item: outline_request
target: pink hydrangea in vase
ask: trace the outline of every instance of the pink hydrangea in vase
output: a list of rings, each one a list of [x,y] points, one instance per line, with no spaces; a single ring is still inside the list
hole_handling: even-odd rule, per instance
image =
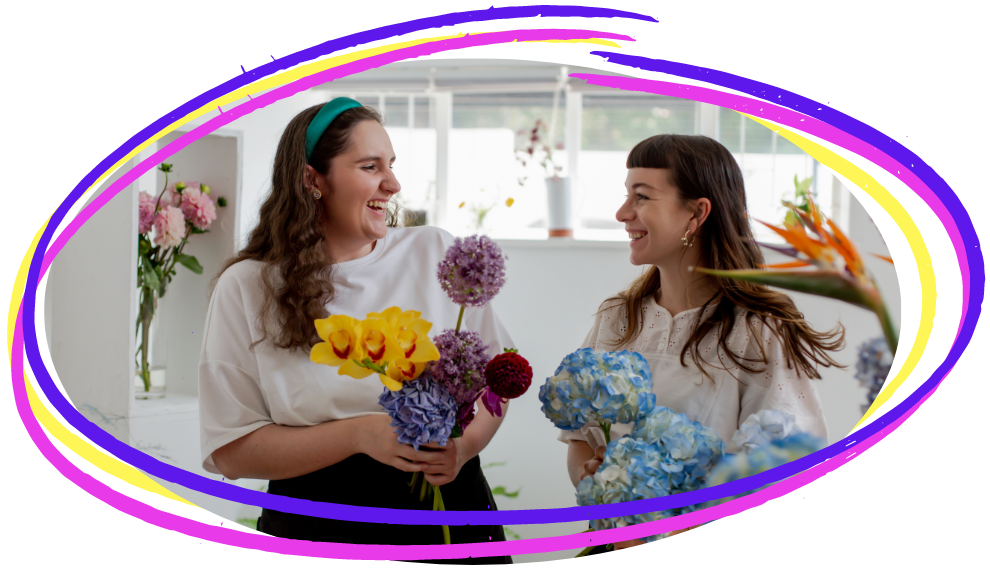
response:
[[[161,397],[165,392],[152,393],[151,370],[149,364],[150,334],[159,299],[165,295],[168,285],[176,273],[176,265],[181,265],[197,274],[202,274],[203,269],[195,257],[181,253],[192,235],[206,233],[217,215],[215,208],[227,206],[223,196],[215,202],[209,197],[210,187],[196,182],[180,182],[168,186],[168,176],[172,171],[172,165],[163,163],[158,169],[166,175],[165,187],[156,197],[141,191],[138,202],[138,249],[137,286],[139,290],[139,309],[135,331],[140,340],[136,355],[137,374],[145,390],[138,394],[138,398]]]

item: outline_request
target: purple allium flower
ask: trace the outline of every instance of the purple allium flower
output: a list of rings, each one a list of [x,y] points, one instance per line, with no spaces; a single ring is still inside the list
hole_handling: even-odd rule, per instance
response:
[[[426,372],[461,404],[475,401],[486,385],[484,370],[489,360],[488,347],[482,340],[478,333],[471,331],[447,329],[432,339],[439,350],[440,358],[428,364]]]
[[[437,275],[442,288],[455,303],[462,306],[484,306],[498,293],[505,281],[505,259],[498,245],[488,237],[475,235],[463,239],[456,238],[438,267]]]
[[[405,382],[400,390],[392,391],[386,388],[379,399],[379,403],[387,412],[392,420],[391,424],[398,435],[398,441],[413,446],[417,451],[422,444],[434,443],[439,446],[445,445],[457,420],[459,405],[443,388],[428,376],[424,375],[414,380]]]

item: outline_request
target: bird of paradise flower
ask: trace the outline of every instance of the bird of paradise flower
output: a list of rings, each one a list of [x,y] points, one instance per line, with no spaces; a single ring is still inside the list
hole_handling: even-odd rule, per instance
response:
[[[840,300],[869,310],[877,315],[892,354],[896,352],[898,332],[894,325],[875,280],[865,265],[858,250],[833,221],[825,217],[809,195],[807,212],[788,201],[782,201],[794,216],[788,216],[783,228],[760,221],[786,241],[790,247],[760,244],[764,247],[794,258],[791,262],[764,266],[760,269],[734,270],[719,270],[695,267],[694,271],[714,276],[741,280]],[[891,263],[891,258],[876,256]],[[813,267],[810,271],[802,268]]]

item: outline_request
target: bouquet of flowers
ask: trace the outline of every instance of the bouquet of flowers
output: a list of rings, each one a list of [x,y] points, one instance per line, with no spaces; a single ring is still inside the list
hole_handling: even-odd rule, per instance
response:
[[[148,360],[150,328],[157,306],[158,299],[164,296],[168,285],[176,273],[176,265],[182,265],[194,273],[202,275],[203,269],[196,258],[182,253],[191,235],[206,233],[217,215],[215,207],[226,207],[226,200],[221,196],[215,204],[210,197],[210,186],[196,182],[178,182],[173,185],[168,185],[168,174],[172,172],[172,165],[164,163],[157,168],[166,176],[164,189],[155,197],[145,192],[140,192],[138,206],[139,218],[137,286],[140,290],[140,306],[135,330],[141,339],[136,356],[140,359],[136,362],[146,391],[151,390],[151,375]]]
[[[666,408],[656,406],[656,396],[652,392],[652,375],[646,360],[638,353],[627,351],[601,353],[585,348],[568,355],[552,377],[541,387],[540,397],[545,415],[560,429],[576,430],[596,421],[604,432],[607,445],[603,462],[595,474],[582,480],[577,489],[578,505],[606,504],[678,494],[703,487],[709,471],[724,454],[725,445],[714,431]],[[594,530],[622,527],[693,511],[694,505],[666,511],[591,521]],[[612,423],[634,423],[632,434],[612,441],[609,434]],[[651,536],[644,540],[655,541],[659,536]],[[586,549],[579,556],[587,555],[593,549]]]
[[[361,321],[345,315],[334,315],[315,322],[321,341],[310,350],[311,361],[339,367],[338,373],[356,378],[364,378],[376,373],[386,388],[378,400],[390,417],[399,441],[417,448],[428,445],[445,446],[449,439],[460,437],[475,416],[475,404],[480,399],[491,415],[502,416],[502,405],[524,393],[532,381],[532,368],[513,348],[489,359],[489,348],[478,333],[461,329],[466,306],[485,306],[504,285],[504,257],[496,244],[484,235],[455,240],[436,270],[443,291],[460,307],[456,328],[444,330],[431,339],[428,335],[433,324],[422,319],[420,312],[392,307],[380,313],[370,313]],[[415,473],[410,484],[413,493],[419,485],[420,500],[432,494],[434,510],[445,510],[439,487],[426,482],[421,473]],[[444,543],[450,544],[449,528],[443,525]]]
[[[756,270],[736,270],[728,271],[697,268],[692,270],[718,277],[742,280],[836,299],[871,310],[878,317],[884,337],[860,345],[856,378],[868,390],[867,403],[863,408],[864,415],[876,399],[889,372],[898,341],[898,334],[875,280],[863,261],[856,247],[833,222],[823,215],[808,190],[810,179],[799,183],[795,176],[796,197],[802,202],[796,205],[787,201],[782,202],[789,211],[782,228],[761,222],[788,242],[788,247],[766,244],[759,245],[795,258],[792,262],[766,266]],[[892,264],[890,257],[873,255]]]

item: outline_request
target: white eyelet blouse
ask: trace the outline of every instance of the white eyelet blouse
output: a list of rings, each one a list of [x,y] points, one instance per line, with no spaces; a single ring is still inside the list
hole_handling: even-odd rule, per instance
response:
[[[715,430],[726,443],[728,451],[734,452],[730,439],[741,423],[753,413],[767,409],[778,409],[796,417],[796,429],[827,439],[828,435],[822,407],[813,381],[794,368],[788,368],[780,342],[768,327],[752,316],[761,338],[751,338],[741,309],[737,307],[737,318],[726,344],[735,355],[757,360],[744,363],[760,372],[750,373],[736,366],[719,345],[717,326],[698,344],[703,361],[715,363],[705,368],[715,381],[705,377],[687,352],[682,366],[680,360],[681,351],[693,331],[700,308],[685,311],[673,316],[650,297],[644,300],[642,308],[643,326],[639,335],[628,345],[616,348],[608,342],[621,338],[627,326],[624,305],[616,304],[599,313],[582,347],[602,351],[626,349],[640,353],[649,363],[653,377],[653,391],[657,396],[657,403]],[[593,447],[605,444],[603,431],[596,425],[590,424],[576,431],[561,431],[559,441],[585,440]],[[617,424],[611,428],[611,440],[631,433],[631,424]],[[763,366],[760,343],[769,361]],[[706,308],[705,317],[709,316],[716,307]]]

